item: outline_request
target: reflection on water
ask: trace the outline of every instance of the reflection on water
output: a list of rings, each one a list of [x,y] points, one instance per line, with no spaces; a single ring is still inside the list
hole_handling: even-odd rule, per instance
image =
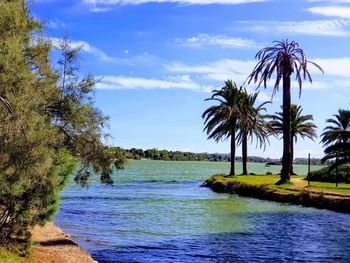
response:
[[[243,198],[233,195],[212,193],[209,189],[198,187],[212,173],[225,173],[228,169],[228,163],[131,161],[125,171],[117,175],[114,186],[104,186],[93,180],[88,189],[81,189],[73,184],[69,185],[62,195],[61,209],[56,218],[56,223],[72,236],[78,243],[91,252],[98,262],[185,262],[346,262],[350,256],[350,215],[334,212],[275,203],[248,198]],[[257,173],[264,173],[267,168],[262,165],[253,165],[252,170]],[[307,167],[298,166],[300,173]]]

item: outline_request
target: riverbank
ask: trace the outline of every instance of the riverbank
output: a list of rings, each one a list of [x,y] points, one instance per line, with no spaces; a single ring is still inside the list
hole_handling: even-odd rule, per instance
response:
[[[93,263],[95,262],[87,251],[84,250],[71,240],[69,236],[51,222],[48,222],[44,227],[37,226],[33,228],[32,233],[32,237],[34,244],[32,248],[32,252],[30,256],[29,262],[42,263],[78,263],[82,262],[87,263]]]
[[[36,226],[31,231],[33,244],[31,248],[31,252],[28,258],[19,256],[6,250],[0,248],[0,262],[5,263],[96,263],[88,252],[84,250],[71,240],[71,238],[51,222],[49,222],[44,226]]]
[[[224,192],[238,194],[238,195],[279,202],[318,208],[331,210],[341,212],[350,212],[350,186],[347,188],[334,191],[316,187],[308,187],[306,181],[302,180],[302,177],[292,177],[291,182],[280,186],[273,185],[278,180],[278,176],[241,176],[227,177],[223,175],[214,175],[202,185],[206,187],[210,187],[214,192]]]

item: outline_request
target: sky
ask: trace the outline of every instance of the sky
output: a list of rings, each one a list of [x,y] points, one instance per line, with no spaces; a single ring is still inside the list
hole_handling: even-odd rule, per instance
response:
[[[285,39],[297,41],[308,59],[320,65],[324,71],[324,75],[310,64],[309,69],[314,83],[304,83],[300,98],[296,83],[292,82],[292,103],[302,106],[304,114],[313,114],[319,137],[315,141],[298,138],[295,148],[295,157],[307,157],[309,152],[313,158],[321,158],[324,152],[319,138],[326,124],[325,120],[336,114],[339,108],[350,109],[350,56],[349,52],[350,34],[350,0],[37,0],[30,4],[30,14],[44,23],[43,36],[55,42],[68,33],[73,46],[82,46],[81,61],[81,74],[92,74],[100,79],[95,92],[96,104],[110,119],[109,133],[113,136],[105,143],[126,148],[153,148],[196,152],[229,153],[229,142],[215,142],[207,138],[201,116],[204,110],[213,104],[204,100],[211,96],[211,90],[223,87],[226,80],[232,79],[238,86],[242,85],[258,61],[255,56],[260,49],[273,45],[272,41]],[[249,148],[249,155],[277,158],[282,157],[282,140],[270,137],[270,144],[264,149],[257,148],[254,139]],[[269,114],[279,111],[282,103],[282,90],[272,98],[272,103],[266,107]],[[259,103],[271,100],[273,80],[267,88],[259,88]],[[256,90],[256,85],[250,84],[245,87],[252,92]],[[239,147],[237,156],[241,156]]]

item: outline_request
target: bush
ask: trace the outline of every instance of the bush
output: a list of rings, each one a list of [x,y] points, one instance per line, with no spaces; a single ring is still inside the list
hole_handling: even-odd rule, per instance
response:
[[[30,227],[39,224],[43,224],[53,216],[59,204],[59,193],[63,188],[69,176],[75,168],[76,160],[79,160],[82,165],[76,173],[82,185],[87,177],[79,177],[80,174],[85,175],[89,169],[101,175],[103,183],[113,182],[110,176],[114,164],[116,168],[123,168],[123,160],[119,161],[122,156],[116,152],[109,152],[107,147],[102,144],[103,130],[109,120],[95,107],[92,93],[95,82],[91,75],[80,78],[79,69],[79,49],[71,48],[67,39],[63,40],[59,47],[62,57],[58,62],[59,67],[64,65],[65,71],[52,69],[50,59],[51,45],[47,40],[39,39],[41,24],[31,18],[25,0],[12,0],[10,1],[0,1],[0,146],[0,245],[8,247],[16,251],[25,252],[30,245]]]
[[[330,182],[334,183],[337,181],[339,182],[350,183],[350,164],[345,164],[347,165],[342,165],[338,167],[338,177],[336,177],[336,172],[335,168],[330,174],[329,172],[329,168],[327,167],[320,169],[321,170],[311,171],[310,174],[305,178],[308,180],[313,181]]]

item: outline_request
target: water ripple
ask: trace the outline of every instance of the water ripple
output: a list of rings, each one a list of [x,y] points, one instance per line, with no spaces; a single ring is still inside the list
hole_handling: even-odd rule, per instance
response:
[[[350,215],[335,212],[240,197],[233,195],[215,193],[206,188],[199,187],[200,183],[211,174],[227,172],[228,163],[169,162],[131,161],[123,172],[115,177],[116,184],[112,186],[100,185],[97,179],[91,179],[90,187],[81,189],[71,183],[62,194],[62,204],[55,220],[57,224],[74,237],[75,241],[91,252],[94,258],[100,262],[225,262],[287,262],[317,263],[322,262],[349,262],[350,254]],[[259,171],[264,173],[266,168],[262,165],[251,167],[254,172]],[[296,167],[300,172],[303,167]]]

